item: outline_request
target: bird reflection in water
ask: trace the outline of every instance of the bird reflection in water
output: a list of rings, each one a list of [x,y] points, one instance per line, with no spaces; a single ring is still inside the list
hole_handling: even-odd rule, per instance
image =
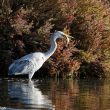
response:
[[[35,81],[29,81],[28,83],[24,81],[20,81],[14,82],[16,81],[9,81],[8,84],[8,93],[11,99],[16,100],[14,101],[19,101],[19,103],[21,103],[27,107],[25,108],[46,108],[50,110],[54,110],[54,108],[52,104],[52,102],[48,97],[47,95],[43,95],[39,88],[35,87],[34,82]]]

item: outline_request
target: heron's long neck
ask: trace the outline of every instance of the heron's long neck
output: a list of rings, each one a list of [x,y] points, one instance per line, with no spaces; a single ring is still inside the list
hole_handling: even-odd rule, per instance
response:
[[[52,38],[50,40],[51,46],[49,50],[45,53],[46,60],[52,55],[53,55],[57,47],[56,39]]]

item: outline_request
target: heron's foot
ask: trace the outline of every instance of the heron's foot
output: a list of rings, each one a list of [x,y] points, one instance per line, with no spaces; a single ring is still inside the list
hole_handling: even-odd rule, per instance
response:
[[[30,73],[29,76],[29,81],[31,81],[31,80],[33,76],[34,75]]]
[[[30,77],[29,80],[30,83],[32,81]]]

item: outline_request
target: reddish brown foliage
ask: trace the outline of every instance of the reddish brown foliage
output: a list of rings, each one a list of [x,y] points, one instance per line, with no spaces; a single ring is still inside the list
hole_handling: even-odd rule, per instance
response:
[[[11,61],[16,59],[26,54],[37,51],[47,51],[49,47],[49,41],[50,37],[49,36],[56,30],[65,31],[68,33],[66,34],[71,34],[75,39],[71,41],[68,47],[65,47],[65,42],[62,40],[58,42],[58,47],[54,55],[50,58],[46,64],[49,64],[42,67],[46,68],[52,76],[56,74],[60,76],[71,76],[75,73],[76,77],[78,72],[79,67],[80,69],[80,64],[81,64],[86,67],[87,66],[89,71],[89,69],[91,64],[95,67],[103,69],[101,67],[104,62],[102,61],[108,60],[110,56],[110,47],[109,49],[110,41],[110,9],[105,0],[99,1],[100,0],[93,1],[95,0],[84,0],[86,1],[78,0],[73,0],[75,1],[70,0],[66,1],[62,0],[32,0],[30,1],[26,0],[20,1],[22,0],[11,0],[13,1],[8,0],[8,2],[5,2],[1,3],[0,8],[1,6],[0,15],[0,44],[2,48],[0,48],[0,52],[6,51],[10,51],[11,55],[7,61],[11,62]],[[2,54],[0,59],[5,59]],[[1,66],[1,71],[4,66],[5,67],[2,63]],[[6,6],[7,4],[8,8],[6,10]],[[5,63],[7,64],[7,69],[9,64]],[[97,72],[95,73],[100,76]],[[95,60],[95,64],[93,63]]]
[[[80,67],[80,62],[76,59],[74,59],[72,58],[73,54],[75,51],[76,50],[74,46],[75,46],[74,42],[72,42],[68,45],[70,46],[65,47],[65,44],[61,39],[58,43],[58,47],[55,53],[49,61],[51,64],[49,68],[51,68],[50,71],[51,75],[54,76],[52,75],[57,75],[61,77],[63,76],[64,77],[71,76],[72,78],[72,76]]]

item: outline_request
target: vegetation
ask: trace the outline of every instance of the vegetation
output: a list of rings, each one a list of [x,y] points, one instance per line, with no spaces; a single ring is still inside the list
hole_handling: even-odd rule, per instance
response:
[[[46,70],[48,75],[52,76],[61,77],[69,77],[88,78],[93,77],[100,78],[104,77],[109,76],[110,67],[109,66],[110,54],[110,50],[109,46],[110,42],[110,10],[109,1],[101,0],[102,1],[96,0],[97,1],[91,0],[73,0],[75,1],[70,0],[66,1],[62,0],[1,0],[0,3],[0,47],[0,69],[1,73],[0,76],[6,76],[8,69],[9,65],[12,61],[17,59],[24,55],[37,51],[47,51],[49,47],[49,36],[56,30],[60,30],[64,32],[73,36],[73,38],[70,43],[68,47],[65,46],[65,42],[62,40],[58,40],[58,46],[57,50],[53,56],[46,62],[40,71]]]

